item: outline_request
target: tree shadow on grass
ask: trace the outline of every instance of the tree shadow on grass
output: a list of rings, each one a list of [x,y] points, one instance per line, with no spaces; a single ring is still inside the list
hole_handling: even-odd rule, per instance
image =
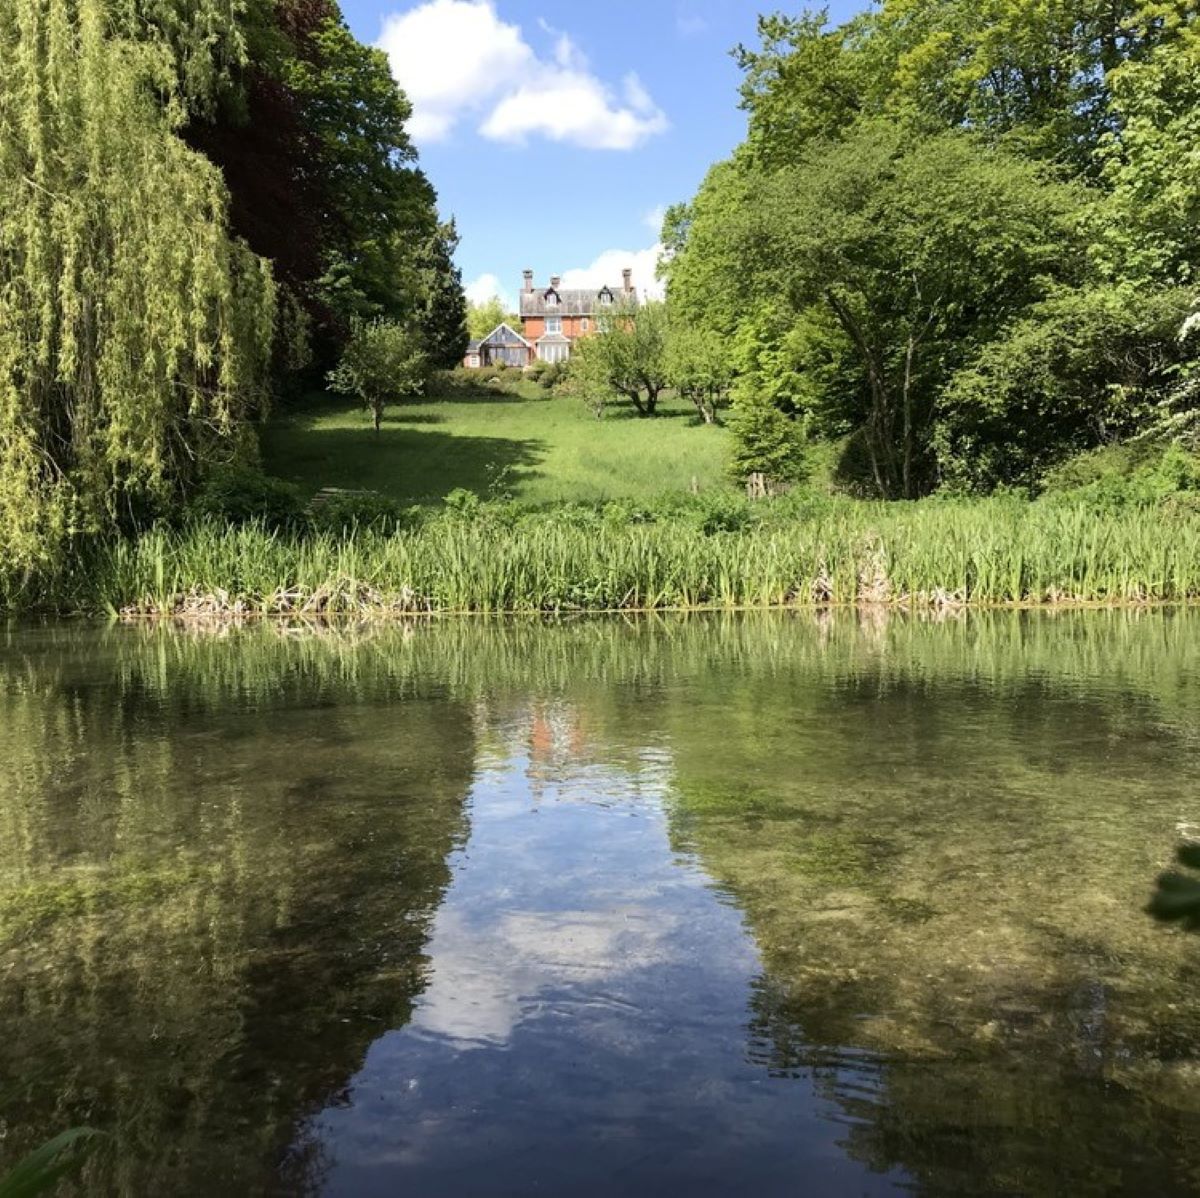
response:
[[[414,411],[404,408],[387,410],[383,418],[383,424],[412,425],[433,425],[446,423],[446,417],[434,413]]]
[[[368,427],[357,429],[315,427],[311,421],[299,420],[266,431],[263,438],[264,465],[271,473],[298,484],[306,498],[324,487],[374,490],[405,503],[434,503],[458,487],[486,496],[493,484],[518,493],[522,484],[538,476],[537,466],[546,456],[543,441],[455,435],[405,425],[398,420],[385,422],[378,436]]]

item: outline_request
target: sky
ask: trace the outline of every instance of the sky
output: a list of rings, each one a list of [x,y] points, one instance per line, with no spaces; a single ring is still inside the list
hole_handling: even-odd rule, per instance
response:
[[[756,14],[764,10],[800,11],[802,0],[603,0],[592,5],[557,0],[342,0],[343,12],[358,39],[386,50],[394,74],[415,105],[410,128],[424,169],[437,190],[443,217],[455,217],[462,238],[457,257],[470,298],[480,301],[496,293],[510,305],[520,288],[522,269],[533,268],[538,284],[560,274],[566,287],[619,284],[624,266],[634,269],[634,284],[652,295],[662,213],[666,205],[692,197],[710,165],[728,155],[745,133],[745,115],[738,107],[739,72],[728,51],[739,42],[754,45]],[[831,18],[840,21],[862,6],[860,0],[827,0]]]

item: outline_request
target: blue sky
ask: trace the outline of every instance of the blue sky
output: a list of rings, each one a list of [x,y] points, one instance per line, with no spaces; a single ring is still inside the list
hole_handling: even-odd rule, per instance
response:
[[[727,155],[744,134],[744,114],[737,108],[738,71],[727,51],[738,42],[754,43],[756,14],[764,9],[800,10],[792,0],[606,0],[593,4],[552,3],[548,0],[342,0],[345,16],[359,39],[387,49],[395,74],[415,102],[413,129],[423,165],[439,193],[443,214],[456,216],[462,238],[458,261],[476,296],[493,289],[492,280],[512,298],[528,265],[539,281],[563,273],[566,285],[619,280],[621,265],[632,265],[639,287],[651,286],[658,215],[666,204],[691,197],[710,164]],[[831,0],[831,18],[842,19],[861,6],[860,0]]]

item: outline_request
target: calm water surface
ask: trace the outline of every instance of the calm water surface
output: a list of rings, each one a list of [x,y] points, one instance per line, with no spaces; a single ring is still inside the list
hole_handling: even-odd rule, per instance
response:
[[[1141,911],[1154,876],[1181,836],[1200,833],[1200,613],[1090,613],[927,620],[814,615],[676,620],[173,631],[57,625],[0,628],[0,1170],[59,1129],[84,1122],[110,1133],[76,1185],[87,1194],[561,1195],[1200,1194],[1200,939],[1154,926]]]

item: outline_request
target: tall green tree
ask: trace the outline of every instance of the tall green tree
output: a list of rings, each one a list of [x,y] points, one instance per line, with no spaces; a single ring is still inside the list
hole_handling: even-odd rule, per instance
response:
[[[406,128],[412,105],[396,83],[384,52],[358,43],[338,13],[319,22],[299,40],[296,53],[282,64],[283,80],[298,99],[301,118],[318,149],[317,172],[326,211],[322,237],[325,249],[325,272],[318,283],[318,295],[340,322],[377,315],[407,321],[414,318],[427,297],[422,291],[422,256],[437,233],[436,194],[416,164],[416,151]]]
[[[1107,276],[1162,283],[1193,283],[1200,275],[1200,12],[1181,13],[1175,4],[1164,4],[1159,7],[1160,43],[1153,53],[1118,65],[1110,74],[1114,131],[1101,143],[1102,180],[1111,192],[1099,233],[1100,255]]]
[[[808,403],[819,418],[838,422],[859,434],[875,488],[886,497],[913,497],[937,481],[932,436],[940,393],[955,369],[1011,319],[1048,294],[1055,279],[1068,283],[1083,267],[1083,249],[1077,230],[1082,198],[1073,188],[1048,180],[1035,164],[979,145],[967,135],[955,132],[918,140],[891,122],[864,122],[838,142],[813,144],[798,165],[759,178],[750,207],[727,215],[726,226],[735,246],[755,247],[774,264],[763,271],[756,286],[783,297],[811,356],[824,355],[832,370],[810,372]]]
[[[978,486],[1033,479],[1060,455],[1192,420],[1197,342],[1168,332],[1200,267],[1200,123],[1200,9],[1190,0],[1063,0],[881,0],[872,10],[838,26],[822,14],[763,17],[758,47],[738,49],[749,135],[729,160],[714,167],[693,200],[668,210],[664,233],[670,306],[688,321],[731,338],[739,369],[734,402],[767,399],[785,413],[806,413],[816,433],[851,439],[845,463],[861,465],[882,495],[912,495],[947,480]]]
[[[196,90],[221,73],[222,63],[201,61],[198,47],[238,43],[228,6],[215,0],[150,9],[173,18],[166,29],[145,22],[134,39],[123,30],[129,7],[106,0],[79,0],[71,6],[43,0],[12,0],[0,7],[0,280],[0,559],[19,568],[46,562],[74,531],[102,528],[169,502],[208,461],[236,454],[262,397],[273,329],[274,286],[269,266],[229,236],[226,193],[220,171],[178,136]]]
[[[466,297],[462,286],[461,271],[455,264],[453,258],[459,239],[455,223],[451,221],[440,225],[427,238],[419,258],[419,302],[417,318],[424,342],[424,350],[430,366],[435,369],[449,369],[461,364],[468,342]]]
[[[508,311],[500,297],[494,295],[488,299],[477,303],[473,302],[468,304],[467,315],[467,322],[470,338],[483,339],[501,323],[507,323],[520,332],[520,321],[517,315]]]
[[[451,361],[463,336],[461,280],[452,260],[458,237],[452,223],[438,220],[436,192],[420,169],[407,127],[412,107],[392,77],[385,55],[355,40],[334,0],[252,0],[241,23],[248,49],[242,65],[218,94],[218,103],[194,112],[187,130],[188,139],[221,166],[232,193],[231,218],[255,251],[272,260],[279,280],[306,311],[323,363],[331,361],[355,321],[381,316],[424,328],[435,360]]]

